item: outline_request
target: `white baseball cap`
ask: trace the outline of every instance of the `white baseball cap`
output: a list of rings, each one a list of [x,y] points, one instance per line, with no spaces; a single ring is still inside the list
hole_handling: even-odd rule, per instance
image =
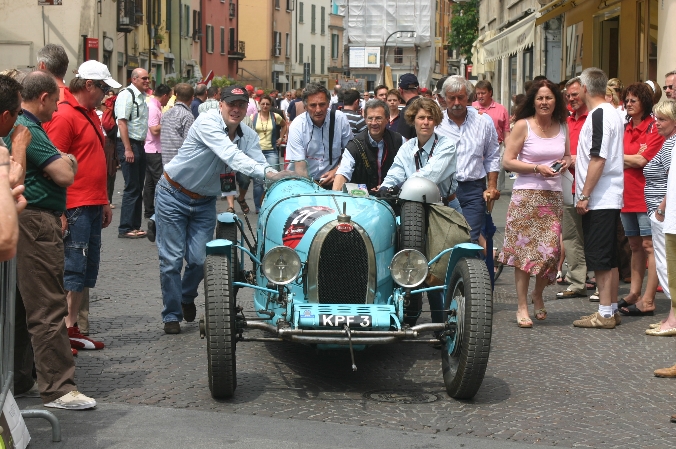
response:
[[[114,80],[106,65],[94,60],[88,60],[80,65],[76,77],[91,80],[102,80],[109,86],[113,88],[120,88],[121,84]]]

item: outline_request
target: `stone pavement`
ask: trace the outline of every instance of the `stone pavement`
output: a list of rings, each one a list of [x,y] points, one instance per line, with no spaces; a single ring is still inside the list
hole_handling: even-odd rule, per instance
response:
[[[104,231],[100,281],[92,292],[90,320],[92,336],[107,343],[103,351],[80,351],[75,378],[81,391],[98,399],[102,411],[114,406],[149,406],[290,420],[319,422],[495,440],[572,447],[673,447],[676,443],[676,425],[669,423],[669,416],[676,412],[675,379],[654,379],[652,370],[676,363],[675,339],[645,336],[647,325],[667,315],[669,303],[658,293],[656,317],[627,317],[616,330],[573,329],[572,321],[597,309],[585,299],[555,300],[556,285],[546,291],[549,318],[530,329],[519,329],[515,323],[516,300],[512,269],[506,268],[496,286],[492,348],[486,377],[476,397],[470,401],[456,401],[445,395],[439,353],[431,347],[401,344],[374,347],[356,354],[357,372],[351,372],[349,352],[317,352],[306,346],[288,343],[239,343],[237,353],[238,388],[232,401],[214,401],[208,393],[206,343],[199,338],[198,323],[182,323],[181,335],[164,335],[160,316],[161,304],[156,246],[147,240],[117,239],[120,197],[116,195],[113,225]],[[27,423],[36,441],[48,441],[48,426],[32,419]],[[509,197],[505,196],[497,203],[493,218],[499,226],[503,224]],[[238,300],[251,311],[252,294],[241,291]],[[20,407],[39,407],[39,399],[19,399]],[[198,315],[204,312],[202,294],[197,299]],[[64,436],[78,434],[77,428],[64,428]],[[226,202],[218,202],[219,211],[225,210]],[[94,412],[76,412],[84,418]],[[144,426],[141,414],[136,425]],[[121,174],[118,178],[118,192],[121,188]]]

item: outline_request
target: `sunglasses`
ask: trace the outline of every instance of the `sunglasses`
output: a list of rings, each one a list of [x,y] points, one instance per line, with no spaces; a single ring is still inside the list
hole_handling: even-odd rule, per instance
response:
[[[104,83],[94,83],[94,86],[102,90],[102,91],[104,95],[108,93],[110,90],[110,86]]]
[[[673,90],[673,85],[666,85],[661,87],[663,88],[661,89],[666,90]]]
[[[24,113],[23,109],[19,109],[18,111],[15,111],[18,117],[19,116],[24,114]]]

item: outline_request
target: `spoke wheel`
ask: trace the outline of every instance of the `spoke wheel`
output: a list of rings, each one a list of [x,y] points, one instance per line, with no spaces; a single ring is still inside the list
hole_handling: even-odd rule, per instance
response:
[[[207,256],[205,263],[205,312],[209,386],[213,399],[223,399],[232,397],[237,384],[236,377],[236,362],[235,353],[236,347],[235,300],[232,288],[232,273],[229,258],[224,255],[217,254]]]
[[[446,338],[446,345],[441,351],[443,379],[448,394],[455,399],[471,399],[477,392],[484,378],[489,356],[492,331],[492,292],[490,278],[483,260],[462,258],[455,267],[448,288],[443,309],[451,311],[445,313],[445,318],[454,328]]]
[[[426,253],[426,243],[425,239],[426,227],[426,218],[424,205],[422,203],[407,201],[402,204],[400,217],[399,240],[399,250],[408,249],[413,249],[421,252],[422,254]],[[415,325],[422,308],[422,293],[409,296],[409,304],[405,307],[404,318],[404,322],[412,326]]]

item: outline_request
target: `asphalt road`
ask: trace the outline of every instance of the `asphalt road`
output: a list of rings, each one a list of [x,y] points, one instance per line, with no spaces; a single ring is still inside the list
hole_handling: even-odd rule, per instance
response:
[[[100,405],[96,410],[83,412],[56,411],[63,425],[63,442],[52,444],[46,420],[27,420],[34,447],[105,448],[132,447],[337,447],[517,447],[528,444],[574,447],[673,447],[676,443],[676,425],[669,423],[669,416],[676,411],[674,380],[653,378],[653,369],[675,364],[674,339],[645,336],[644,331],[658,317],[630,317],[614,330],[574,329],[571,321],[597,308],[584,299],[554,300],[556,285],[547,289],[549,318],[530,329],[519,329],[515,322],[516,301],[512,269],[506,269],[496,285],[492,349],[486,377],[477,396],[472,401],[455,401],[444,390],[439,352],[430,347],[400,344],[370,348],[356,355],[357,372],[352,372],[348,352],[317,352],[305,346],[287,343],[240,343],[237,352],[238,387],[232,401],[213,401],[208,390],[205,340],[200,340],[197,323],[183,323],[181,335],[164,335],[160,316],[161,304],[156,246],[146,240],[117,239],[120,196],[116,194],[113,226],[104,230],[101,269],[97,288],[93,290],[90,318],[92,336],[107,343],[103,351],[81,351],[77,359],[76,381],[81,391],[96,398]],[[509,196],[497,201],[493,216],[498,226],[503,226]],[[658,293],[657,309],[659,318],[667,315],[669,303]],[[42,408],[38,399],[19,399],[21,408]],[[203,295],[197,298],[198,315],[203,312]],[[252,301],[246,292],[238,299],[246,305]],[[219,210],[225,210],[226,202],[218,202]],[[116,186],[121,191],[121,172]]]

